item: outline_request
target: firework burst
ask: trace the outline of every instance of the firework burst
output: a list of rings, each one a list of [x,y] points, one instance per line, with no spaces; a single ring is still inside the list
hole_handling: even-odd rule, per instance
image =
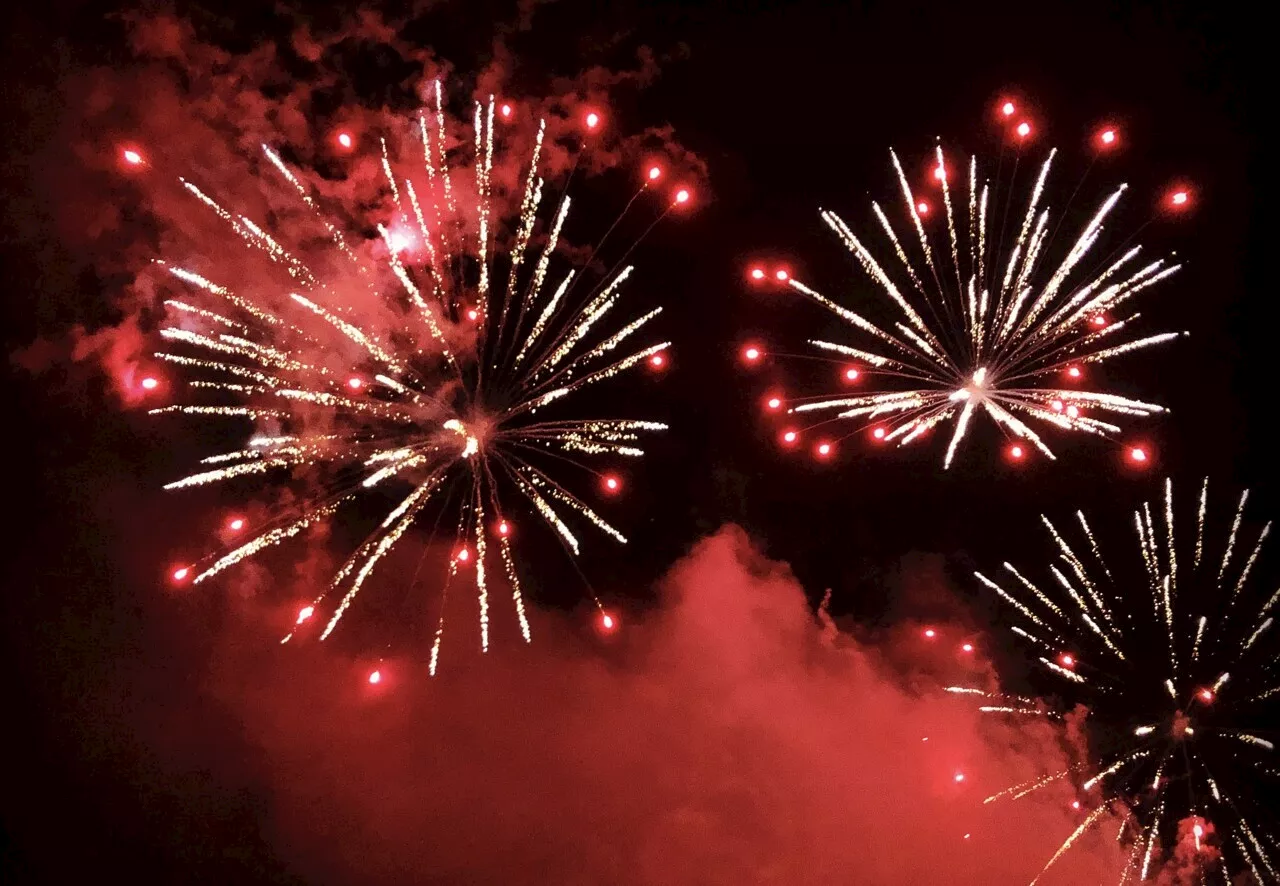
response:
[[[526,169],[511,192],[520,196],[507,229],[494,192],[494,101],[475,105],[473,143],[452,143],[438,82],[434,110],[422,113],[412,127],[420,164],[414,174],[396,176],[385,140],[380,161],[391,211],[370,242],[350,240],[276,151],[264,146],[266,160],[325,233],[327,259],[357,282],[339,290],[259,223],[224,208],[190,181],[182,185],[255,252],[287,272],[293,292],[238,292],[189,268],[161,263],[188,291],[168,301],[171,323],[160,332],[172,348],[156,356],[200,375],[189,386],[215,398],[213,403],[165,406],[154,413],[177,412],[212,422],[249,418],[258,429],[241,448],[204,459],[202,469],[165,487],[177,489],[246,477],[303,475],[310,482],[303,503],[259,527],[253,538],[173,573],[174,579],[201,583],[370,497],[389,503],[381,522],[298,615],[295,631],[314,619],[323,621],[320,639],[330,636],[377,566],[431,510],[455,534],[443,590],[468,570],[478,592],[480,648],[489,648],[490,592],[496,572],[512,595],[515,617],[526,642],[531,636],[513,545],[512,497],[540,519],[573,555],[580,549],[577,521],[623,543],[626,538],[589,505],[583,488],[613,493],[621,482],[586,460],[641,457],[641,437],[667,427],[645,419],[581,416],[576,395],[635,367],[658,366],[669,342],[639,347],[632,342],[663,310],[657,306],[607,329],[633,269],[620,263],[593,284],[581,280],[585,270],[553,270],[570,204],[566,195],[546,214],[545,182],[538,172],[547,123],[540,123]],[[430,659],[435,674],[444,627],[443,601]],[[623,214],[657,178],[652,169]],[[354,138],[344,131],[337,142],[348,151]]]
[[[1006,562],[999,581],[978,572],[977,579],[1014,609],[1013,633],[1060,686],[1060,706],[958,686],[948,691],[979,696],[984,710],[998,716],[1064,718],[1074,705],[1084,706],[1089,752],[1075,766],[999,792],[985,801],[1020,798],[1066,780],[1078,790],[1077,809],[1091,809],[1046,865],[1046,869],[1102,819],[1120,819],[1120,839],[1130,846],[1124,881],[1149,879],[1165,864],[1192,871],[1191,883],[1247,871],[1260,883],[1276,882],[1280,875],[1274,817],[1262,795],[1280,779],[1274,728],[1280,694],[1273,623],[1280,594],[1256,594],[1250,581],[1270,530],[1269,523],[1255,535],[1242,527],[1248,491],[1240,496],[1229,525],[1208,519],[1208,480],[1201,486],[1196,513],[1180,519],[1194,540],[1176,536],[1172,482],[1165,480],[1163,502],[1145,503],[1133,514],[1138,556],[1105,555],[1083,513],[1074,514],[1072,533],[1042,517],[1055,552],[1042,580]]]
[[[940,191],[941,213],[912,187],[896,153],[889,152],[903,198],[903,211],[894,218],[877,202],[871,208],[893,255],[886,265],[843,218],[825,209],[820,214],[898,316],[890,322],[878,322],[829,298],[784,270],[751,269],[749,276],[754,281],[774,280],[826,307],[858,334],[854,343],[810,339],[818,359],[839,362],[845,384],[884,384],[893,389],[859,394],[803,396],[789,403],[790,414],[837,413],[819,424],[853,421],[859,429],[869,424],[877,442],[906,445],[942,424],[954,421],[943,464],[949,467],[975,416],[984,413],[1008,435],[1055,457],[1032,423],[1107,437],[1121,430],[1108,416],[1147,416],[1164,411],[1159,405],[1088,387],[1087,367],[1176,338],[1180,333],[1137,334],[1139,314],[1129,312],[1135,297],[1169,277],[1179,267],[1165,259],[1144,260],[1136,244],[1103,256],[1101,244],[1106,226],[1127,188],[1122,184],[1103,200],[1077,235],[1060,245],[1046,194],[1056,151],[1049,152],[1024,197],[1015,187],[1017,163],[1005,189],[994,188],[985,180],[976,156],[969,159],[961,187],[953,192],[954,167],[940,145],[936,150],[931,178]],[[1021,459],[1023,446],[1010,444],[1010,458]],[[1015,129],[1020,141],[1031,131]]]

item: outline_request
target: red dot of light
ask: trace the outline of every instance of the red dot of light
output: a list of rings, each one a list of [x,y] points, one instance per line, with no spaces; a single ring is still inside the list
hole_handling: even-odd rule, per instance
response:
[[[1051,408],[1055,411],[1059,412],[1063,411],[1064,407],[1063,401],[1059,400],[1055,400],[1051,402]]]
[[[831,454],[832,448],[830,443],[823,442],[817,446],[816,451],[820,457],[825,457]]]
[[[351,134],[345,131],[338,134],[337,141],[340,146],[345,149],[350,149],[353,145],[353,138]]]
[[[1068,416],[1072,418],[1077,418],[1079,415],[1079,408],[1074,404],[1067,407],[1066,411]]]
[[[765,276],[765,271],[761,268],[757,267],[750,270],[750,277],[754,280],[762,280]]]
[[[789,273],[784,269],[780,269],[776,271],[775,276],[778,281],[785,282],[789,277]]]
[[[782,435],[782,440],[788,444],[794,444],[798,439],[798,433],[793,430],[787,430]]]
[[[586,126],[590,129],[596,128],[600,122],[600,116],[595,112],[590,112],[586,115],[585,120]]]
[[[498,527],[498,533],[503,536],[506,536],[510,534],[510,524],[504,520],[499,522]]]
[[[503,104],[501,107],[501,114],[504,118],[511,116],[513,110],[510,104]]]
[[[1179,190],[1173,193],[1170,198],[1170,202],[1175,206],[1181,206],[1186,204],[1189,200],[1189,196],[1186,191]]]
[[[923,215],[928,214],[929,210],[929,204],[923,201],[917,203],[916,207],[918,214]]]
[[[245,519],[237,517],[229,521],[227,525],[230,530],[238,532],[244,528],[245,524]]]
[[[1095,326],[1102,327],[1107,326],[1107,321],[1105,317],[1101,315],[1096,315],[1098,316],[1093,317],[1092,322]]]
[[[686,189],[679,189],[675,195],[675,203],[680,204],[686,203],[690,198],[690,192]]]
[[[456,558],[458,561],[465,562],[469,560],[470,554],[469,549],[463,546],[457,553]]]
[[[660,167],[656,166],[652,166],[648,171],[648,177],[650,181],[657,180],[661,175],[662,171]]]
[[[1076,366],[1072,366],[1067,369],[1067,375],[1073,379],[1077,379],[1081,377],[1082,373],[1080,368]]]
[[[750,362],[758,360],[761,355],[761,351],[756,346],[749,346],[743,350],[743,358]]]
[[[966,653],[970,653],[974,651],[974,647],[971,643],[966,643],[961,646],[962,651]]]
[[[1193,826],[1193,831],[1194,835],[1198,838],[1203,837],[1204,833],[1204,828],[1198,823]]]
[[[859,378],[860,372],[855,368],[847,368],[844,373],[844,376],[847,381],[855,381]]]
[[[1059,660],[1062,665],[1067,668],[1073,668],[1075,664],[1075,660],[1073,656],[1069,654],[1062,654]]]
[[[1080,802],[1077,800],[1073,801],[1071,805],[1074,810],[1080,810]]]
[[[122,157],[125,162],[131,165],[140,165],[143,160],[142,156],[138,151],[131,149],[125,149],[122,153]]]
[[[881,427],[878,427],[873,430],[873,437],[878,440],[883,440],[886,434],[885,429]]]
[[[147,390],[153,390],[157,388],[159,383],[157,379],[153,377],[146,377],[141,380],[141,386]]]
[[[923,631],[924,637],[928,639],[932,639],[936,637],[936,632],[933,628],[929,628]]]
[[[190,571],[188,567],[179,567],[173,571],[172,576],[173,579],[180,582],[184,580],[188,577]]]
[[[650,364],[655,368],[659,368],[663,367],[665,363],[665,359],[662,354],[655,354],[650,357]]]
[[[374,670],[368,677],[368,682],[374,685],[379,684],[382,678],[379,670]]]
[[[1148,456],[1145,450],[1140,447],[1132,447],[1129,452],[1129,456],[1130,460],[1136,463],[1142,463],[1147,460]]]
[[[471,321],[475,321],[479,318],[479,313],[477,309],[473,308],[466,311],[467,318]]]
[[[1012,116],[1016,110],[1014,103],[1010,101],[1006,101],[1003,105],[1001,109],[1002,114],[1007,117]]]
[[[310,605],[304,607],[299,611],[296,624],[300,625],[310,618],[314,613],[314,607]]]
[[[935,179],[941,181],[945,180],[946,176],[946,171],[944,167],[939,166],[934,169],[934,175]]]
[[[607,631],[612,631],[616,625],[616,620],[608,613],[604,613],[601,617],[600,622],[603,629]]]
[[[1214,694],[1212,690],[1205,688],[1199,694],[1201,699],[1205,702],[1212,702],[1214,698]]]
[[[965,775],[961,772],[957,772],[954,777],[954,781],[957,783],[962,783],[965,779]]]
[[[362,379],[358,377],[350,377],[347,382],[348,387],[354,390],[359,390],[364,384]]]
[[[782,404],[781,398],[777,397],[770,397],[766,402],[767,407],[771,410],[776,410],[780,408]]]
[[[616,476],[610,475],[605,478],[604,483],[605,488],[610,491],[617,491],[620,487],[620,481]]]
[[[1014,459],[1021,459],[1025,453],[1020,445],[1012,445],[1009,450],[1009,455]]]
[[[1100,142],[1105,146],[1110,146],[1114,144],[1117,137],[1116,132],[1112,129],[1108,128],[1101,131],[1098,137]]]
[[[1024,121],[1017,126],[1016,131],[1019,137],[1026,138],[1031,132],[1031,128],[1030,124]]]

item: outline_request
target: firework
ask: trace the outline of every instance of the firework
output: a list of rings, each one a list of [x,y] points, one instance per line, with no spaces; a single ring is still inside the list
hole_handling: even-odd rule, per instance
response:
[[[1165,480],[1163,502],[1145,503],[1132,515],[1137,545],[1127,558],[1103,549],[1082,512],[1075,513],[1069,529],[1042,518],[1052,540],[1053,558],[1042,576],[1029,574],[1006,561],[999,581],[979,572],[976,578],[1013,608],[1012,632],[1056,683],[1062,704],[1054,705],[958,686],[949,691],[981,696],[983,710],[1002,716],[1062,718],[1076,704],[1087,708],[1088,755],[1072,767],[999,792],[985,801],[1019,798],[1067,780],[1078,792],[1077,808],[1091,809],[1049,862],[1046,870],[1090,828],[1104,818],[1121,820],[1120,838],[1130,845],[1125,879],[1147,880],[1192,836],[1195,853],[1181,867],[1196,869],[1198,881],[1246,870],[1260,883],[1277,882],[1280,866],[1273,816],[1260,792],[1274,789],[1280,770],[1275,752],[1276,703],[1280,701],[1273,624],[1280,593],[1255,593],[1251,580],[1271,524],[1254,534],[1243,527],[1247,491],[1238,498],[1231,523],[1219,525],[1208,517],[1208,480],[1201,486],[1196,514],[1178,518],[1193,540],[1175,534],[1173,483]]]
[[[1049,152],[1024,194],[1017,186],[1017,162],[1005,188],[990,186],[976,156],[970,158],[958,188],[952,180],[957,170],[940,145],[935,151],[930,184],[940,191],[941,213],[913,188],[896,153],[889,152],[904,203],[899,215],[873,202],[872,210],[892,254],[886,263],[837,213],[822,209],[821,216],[887,301],[893,320],[883,323],[835,301],[781,269],[771,274],[760,266],[749,270],[751,281],[776,280],[832,312],[856,333],[850,342],[811,339],[814,359],[839,363],[843,383],[886,387],[875,392],[799,397],[788,404],[791,414],[836,413],[818,424],[853,422],[854,430],[869,425],[877,442],[906,445],[946,422],[954,423],[942,463],[949,468],[976,415],[985,414],[1005,433],[1053,458],[1053,453],[1033,424],[1106,437],[1121,431],[1113,416],[1143,417],[1164,411],[1161,406],[1090,386],[1087,367],[1174,339],[1179,332],[1138,333],[1139,314],[1129,312],[1137,296],[1172,275],[1179,267],[1162,258],[1146,260],[1137,244],[1105,254],[1103,234],[1127,188],[1121,184],[1105,198],[1074,237],[1057,238],[1060,228],[1049,207],[1048,187],[1056,150]],[[1184,208],[1186,193],[1169,199],[1169,210]],[[1010,444],[1010,459],[1022,459],[1025,446]],[[1100,148],[1111,148],[1117,137],[1112,127],[1109,140],[1100,135]],[[1031,134],[1028,123],[1015,130],[1020,141]]]
[[[432,511],[455,535],[443,589],[469,571],[477,588],[480,648],[489,648],[490,592],[496,573],[512,594],[515,619],[526,642],[531,637],[514,547],[513,504],[533,514],[576,556],[580,547],[578,521],[624,544],[627,539],[587,503],[584,488],[618,489],[619,480],[590,466],[587,459],[640,458],[642,436],[667,429],[663,423],[631,418],[583,417],[577,394],[661,356],[670,343],[633,344],[663,309],[657,306],[608,328],[633,268],[619,265],[589,285],[582,271],[554,269],[570,202],[564,195],[549,213],[539,165],[547,124],[540,123],[507,229],[494,188],[494,101],[474,106],[474,142],[458,147],[451,139],[438,82],[434,108],[414,120],[415,172],[397,177],[385,140],[380,159],[391,210],[370,242],[351,240],[323,212],[309,189],[273,148],[263,147],[269,165],[326,233],[328,266],[346,267],[356,288],[325,285],[326,274],[292,253],[267,227],[224,208],[189,181],[182,184],[200,203],[220,217],[248,248],[288,273],[293,292],[238,292],[188,268],[160,263],[188,291],[168,302],[171,323],[160,332],[173,348],[156,356],[200,375],[191,387],[218,398],[214,403],[165,406],[154,413],[177,412],[214,422],[245,417],[258,424],[245,446],[204,459],[202,469],[165,487],[174,489],[254,476],[310,479],[303,504],[258,525],[252,537],[183,571],[181,579],[201,583],[367,498],[389,502],[385,516],[318,595],[299,611],[296,628],[322,621],[321,640],[332,633],[378,565]],[[433,675],[438,663],[445,609],[442,601],[430,661]],[[354,149],[355,137],[344,131],[335,138],[342,151]],[[358,311],[350,304],[353,293],[364,299]],[[644,183],[623,212],[650,186]]]

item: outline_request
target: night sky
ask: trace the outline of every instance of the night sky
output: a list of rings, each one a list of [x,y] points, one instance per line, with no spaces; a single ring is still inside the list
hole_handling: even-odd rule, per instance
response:
[[[1264,276],[1263,73],[1260,29],[1222,4],[622,3],[443,3],[379,8],[409,42],[453,63],[457,89],[473,89],[470,72],[507,64],[492,51],[498,38],[517,62],[507,81],[542,88],[590,69],[629,70],[648,46],[661,73],[642,88],[623,83],[611,93],[610,124],[625,132],[667,125],[696,174],[696,208],[662,226],[638,249],[639,291],[667,306],[664,333],[674,341],[672,369],[639,396],[673,427],[633,474],[622,523],[633,543],[582,558],[591,586],[643,636],[599,642],[572,569],[550,557],[533,585],[549,651],[496,650],[484,667],[459,643],[437,698],[370,715],[363,736],[335,726],[335,746],[398,759],[405,741],[440,751],[406,781],[467,769],[436,712],[466,710],[458,744],[491,747],[486,733],[538,722],[537,700],[607,697],[608,679],[660,696],[688,672],[648,668],[655,648],[706,671],[731,641],[682,657],[685,630],[709,613],[670,601],[670,588],[702,588],[727,609],[739,602],[723,590],[739,579],[800,586],[812,607],[831,588],[831,611],[893,673],[903,672],[900,631],[937,620],[985,637],[998,610],[969,577],[973,566],[1044,548],[1038,513],[1105,512],[1121,517],[1168,473],[1184,489],[1209,474],[1220,489],[1250,487],[1253,517],[1280,513],[1271,460],[1271,281]],[[162,11],[46,2],[9,15],[3,65],[5,351],[53,357],[10,360],[8,544],[3,595],[6,766],[0,877],[5,883],[64,883],[104,874],[144,883],[565,882],[579,845],[609,843],[617,828],[647,827],[575,794],[593,780],[512,787],[537,817],[568,821],[537,862],[510,848],[501,813],[486,819],[483,800],[511,770],[478,770],[450,788],[455,806],[395,835],[366,805],[324,794],[324,776],[281,776],[289,731],[262,709],[290,710],[260,686],[297,682],[299,699],[315,699],[317,673],[339,684],[388,638],[403,661],[421,663],[426,640],[379,623],[415,601],[374,602],[331,656],[285,660],[258,616],[280,600],[222,589],[175,596],[161,579],[177,552],[197,551],[220,514],[159,490],[210,448],[118,398],[104,357],[69,358],[74,327],[91,336],[126,319],[127,261],[154,233],[132,205],[138,193],[99,173],[118,136],[86,127],[95,114],[78,85],[97,68],[141,69],[129,48],[130,23]],[[1137,226],[1173,179],[1194,183],[1194,210],[1178,220],[1157,218],[1140,239],[1157,253],[1176,251],[1187,267],[1143,302],[1149,329],[1190,330],[1192,336],[1117,364],[1124,392],[1169,405],[1171,414],[1128,424],[1119,442],[1052,439],[1059,461],[1007,465],[996,432],[980,426],[949,472],[940,470],[944,437],[901,451],[850,438],[830,465],[779,451],[759,400],[768,387],[807,380],[794,366],[772,363],[746,373],[736,356],[746,340],[793,346],[830,323],[818,308],[745,279],[753,262],[783,263],[821,290],[847,294],[851,262],[817,215],[825,207],[865,225],[871,199],[893,200],[889,147],[924,165],[937,137],[955,152],[999,150],[994,102],[1012,93],[1034,110],[1038,149],[1062,148],[1058,186],[1078,180],[1088,164],[1090,133],[1105,119],[1123,130],[1124,151],[1092,170],[1083,190],[1092,198],[1120,179],[1133,189],[1122,230]],[[311,23],[317,32],[341,31],[361,7],[345,4],[318,16],[241,3],[165,9],[190,22],[198,39],[241,54]],[[355,102],[396,105],[403,69],[369,46],[356,46],[339,66]],[[828,816],[813,853],[860,840],[855,800],[837,798],[811,814]],[[872,870],[833,877],[817,862],[738,882],[924,882]],[[621,717],[587,739],[563,740],[591,759],[618,753],[631,725]],[[792,663],[704,688],[716,700],[808,667]],[[638,869],[635,882],[714,882],[692,865]],[[599,204],[626,200],[625,188],[607,175],[576,184]],[[1023,882],[1039,869],[1032,863],[958,882]],[[1153,465],[1132,470],[1119,444],[1133,439],[1151,447]],[[738,563],[725,550],[749,547],[793,574]],[[384,868],[352,861],[381,838],[395,845]],[[1018,656],[993,648],[988,655],[1007,680],[1022,680]],[[116,206],[111,229],[86,231],[94,204]],[[759,766],[758,746],[746,739],[726,765]],[[603,882],[616,861],[584,862],[583,882]],[[464,699],[490,685],[495,703],[478,712]],[[529,746],[555,750],[559,734],[553,722]],[[331,808],[323,827],[292,809]],[[353,833],[361,850],[324,854]],[[823,674],[812,684],[839,693],[840,681]],[[797,605],[786,630],[807,631]],[[115,99],[146,106],[143,89]],[[778,803],[766,787],[749,802]],[[635,849],[646,859],[671,847]]]

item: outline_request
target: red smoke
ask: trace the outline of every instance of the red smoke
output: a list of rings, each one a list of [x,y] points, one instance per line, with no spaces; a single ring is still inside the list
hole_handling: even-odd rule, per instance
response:
[[[701,543],[667,577],[664,610],[621,628],[621,658],[608,661],[552,618],[535,622],[534,645],[499,647],[487,656],[454,654],[434,681],[419,660],[342,660],[326,647],[290,649],[265,662],[259,649],[231,643],[218,655],[210,687],[243,722],[248,739],[260,747],[269,769],[276,851],[302,875],[323,882],[492,882],[744,884],[752,883],[981,884],[1028,882],[1081,820],[1066,784],[1019,801],[982,805],[983,796],[1069,763],[1060,735],[1042,724],[1017,731],[979,714],[971,703],[942,692],[930,679],[901,674],[902,644],[919,644],[919,631],[904,632],[888,649],[855,642],[816,620],[786,567],[762,559],[742,532],[732,527]],[[1120,859],[1110,826],[1084,838],[1041,883],[1114,881]],[[475,639],[467,624],[455,622],[447,642],[464,646]],[[372,688],[366,678],[374,666],[395,677]]]

